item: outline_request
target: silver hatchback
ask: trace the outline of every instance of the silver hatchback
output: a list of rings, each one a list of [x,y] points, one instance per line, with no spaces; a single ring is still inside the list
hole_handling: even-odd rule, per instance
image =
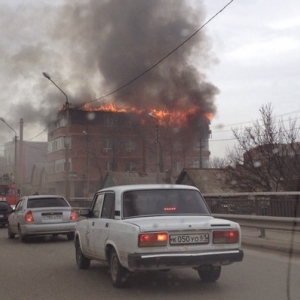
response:
[[[61,234],[67,236],[68,240],[73,240],[74,238],[75,227],[78,217],[76,210],[72,208],[68,202],[64,197],[56,195],[34,195],[23,197],[19,200],[14,210],[8,219],[8,237],[12,239],[18,234],[19,241],[24,241],[25,238],[30,236],[45,235],[53,235],[55,236]]]

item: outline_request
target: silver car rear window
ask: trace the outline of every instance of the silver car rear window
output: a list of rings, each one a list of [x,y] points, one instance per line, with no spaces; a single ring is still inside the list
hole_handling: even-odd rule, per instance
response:
[[[41,198],[29,199],[28,201],[27,208],[35,208],[52,207],[67,207],[69,206],[65,199],[60,197],[56,197],[58,198]]]

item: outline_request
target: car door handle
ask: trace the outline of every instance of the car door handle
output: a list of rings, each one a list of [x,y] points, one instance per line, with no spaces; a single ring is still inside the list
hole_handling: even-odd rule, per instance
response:
[[[106,223],[105,226],[106,228],[109,227],[109,223]]]
[[[92,226],[96,225],[95,224],[95,222],[92,222]]]

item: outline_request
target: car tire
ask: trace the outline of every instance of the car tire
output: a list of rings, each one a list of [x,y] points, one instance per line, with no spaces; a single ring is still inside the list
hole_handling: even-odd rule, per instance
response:
[[[70,241],[74,240],[75,236],[75,233],[68,233],[67,235],[67,239]]]
[[[110,253],[109,260],[109,265],[112,282],[114,287],[118,288],[122,288],[124,287],[126,283],[127,275],[128,271],[121,265],[117,254],[115,250],[116,249],[112,249]]]
[[[15,234],[11,232],[11,229],[8,223],[8,238],[10,239],[14,239],[15,238]]]
[[[22,227],[18,226],[18,236],[19,242],[25,242],[25,238],[23,234],[22,233],[21,228]]]
[[[200,277],[203,282],[214,282],[218,280],[220,276],[221,272],[221,266],[203,266],[199,268],[198,269],[198,273]]]
[[[78,238],[75,243],[75,248],[76,262],[79,269],[88,269],[90,265],[90,259],[87,258],[82,252]]]

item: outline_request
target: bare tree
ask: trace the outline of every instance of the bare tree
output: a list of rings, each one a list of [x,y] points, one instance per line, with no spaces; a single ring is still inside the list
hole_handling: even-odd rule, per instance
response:
[[[296,121],[289,120],[289,124],[285,125],[283,120],[276,121],[273,115],[273,110],[271,104],[260,107],[261,120],[255,122],[250,126],[233,129],[233,133],[238,143],[233,149],[228,151],[228,160],[231,166],[228,170],[228,183],[235,186],[235,189],[242,191],[267,191],[290,190],[295,190],[300,177],[300,157],[299,128],[296,127]]]
[[[223,169],[227,168],[230,164],[230,162],[227,157],[212,157],[214,158],[210,159],[210,163],[209,164],[210,168],[219,169]]]

